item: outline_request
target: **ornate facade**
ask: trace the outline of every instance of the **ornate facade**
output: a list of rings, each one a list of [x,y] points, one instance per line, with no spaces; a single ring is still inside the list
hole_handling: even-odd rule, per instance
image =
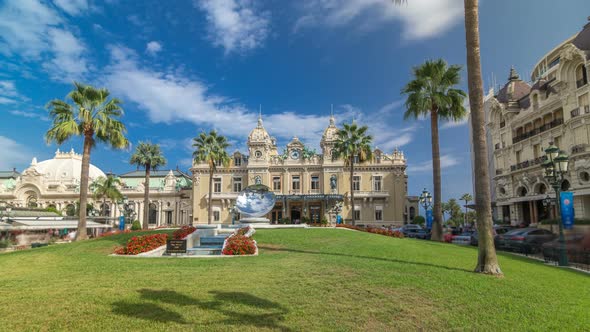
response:
[[[530,84],[522,80],[514,68],[510,72],[508,81],[495,96],[486,99],[487,124],[493,152],[491,169],[497,206],[496,217],[515,224],[522,223],[529,224],[554,216],[556,211],[547,211],[542,204],[542,199],[549,195],[554,197],[554,192],[544,178],[541,163],[544,159],[544,151],[552,142],[570,155],[570,166],[566,179],[562,184],[562,189],[573,191],[575,196],[575,212],[577,218],[590,218],[590,86],[588,82],[588,69],[590,65],[590,22],[582,31],[564,41],[544,56],[533,69]]]
[[[262,118],[248,136],[248,153],[234,152],[230,167],[219,167],[213,177],[213,193],[212,197],[213,223],[232,223],[231,209],[240,191],[247,186],[258,182],[268,186],[277,196],[277,202],[272,212],[266,217],[274,223],[286,219],[294,223],[307,221],[318,222],[324,219],[334,222],[335,216],[334,206],[337,202],[343,201],[341,216],[345,219],[352,219],[350,199],[350,172],[342,160],[331,160],[332,150],[338,134],[333,115],[320,141],[321,154],[317,153],[295,137],[289,142],[280,155],[275,141],[264,128]],[[402,224],[406,215],[406,195],[407,191],[406,160],[402,152],[395,150],[391,155],[375,148],[373,159],[356,165],[353,177],[356,219],[358,224],[388,225],[395,224]],[[207,205],[209,188],[209,166],[205,163],[195,163],[191,170],[193,174],[193,224],[208,223]],[[235,222],[240,218],[236,215]]]
[[[53,159],[39,162],[34,158],[28,168],[21,173],[16,171],[0,172],[0,201],[5,201],[16,207],[33,207],[44,208],[53,207],[64,215],[74,215],[79,198],[81,162],[82,156],[72,151],[63,153],[58,150]],[[168,170],[166,171],[153,171],[150,180],[150,199],[149,224],[153,227],[162,225],[189,224],[192,218],[191,189],[192,183],[189,176],[178,170]],[[120,175],[123,185],[120,189],[121,193],[128,197],[130,206],[138,213],[136,219],[143,221],[144,171],[135,171]],[[89,191],[89,203],[93,206],[93,210],[98,212],[102,215],[114,219],[121,215],[118,204],[107,199],[105,204],[102,199],[95,200]],[[106,177],[105,173],[95,166],[90,164],[89,184],[101,177]]]

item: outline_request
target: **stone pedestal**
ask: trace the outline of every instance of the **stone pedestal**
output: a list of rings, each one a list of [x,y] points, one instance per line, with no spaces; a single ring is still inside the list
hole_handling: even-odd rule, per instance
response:
[[[246,217],[239,220],[239,223],[244,224],[270,224],[270,220],[268,218],[260,217]]]

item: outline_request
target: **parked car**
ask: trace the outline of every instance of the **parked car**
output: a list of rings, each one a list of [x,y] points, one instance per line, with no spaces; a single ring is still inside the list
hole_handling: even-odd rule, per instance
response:
[[[493,229],[493,233],[494,239],[499,235],[505,234],[509,231],[513,230],[515,228],[512,226],[494,226]],[[476,246],[478,246],[478,232],[477,230],[472,234],[471,239],[471,245]]]
[[[464,232],[459,235],[456,235],[452,237],[452,242],[453,244],[464,245],[468,245],[471,243],[471,239],[473,232]]]
[[[422,230],[422,228],[420,225],[414,224],[406,224],[401,227],[393,230],[396,231],[403,232],[404,236],[408,236],[407,232],[408,233],[411,230]]]
[[[557,236],[548,230],[537,228],[524,228],[522,229],[514,229],[502,235],[497,235],[495,243],[497,249],[505,249],[525,253],[533,253],[541,250],[541,247],[543,243],[551,241]]]
[[[583,264],[590,264],[590,247],[584,247],[584,237],[590,237],[590,233],[585,235],[578,233],[565,235],[566,253],[567,251],[568,260],[571,262]],[[542,251],[545,261],[558,261],[560,244],[559,242],[559,238],[554,239],[554,240],[547,242],[542,245]]]
[[[431,232],[428,231],[430,230],[424,229],[408,229],[404,235],[409,238],[413,238],[430,240],[431,236]]]

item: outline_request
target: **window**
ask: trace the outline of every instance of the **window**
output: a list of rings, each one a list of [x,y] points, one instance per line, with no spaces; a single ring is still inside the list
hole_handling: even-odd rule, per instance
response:
[[[380,206],[376,206],[375,211],[375,221],[382,221],[383,219],[382,207]]]
[[[281,177],[279,176],[274,176],[273,179],[273,190],[278,191],[282,190],[281,189]]]
[[[353,190],[355,191],[359,191],[360,189],[360,176],[353,176]]]
[[[382,176],[374,176],[373,181],[373,190],[376,191],[381,191],[382,189]]]
[[[293,176],[292,179],[292,190],[297,191],[301,190],[300,189],[300,177],[298,176]]]
[[[233,180],[233,192],[241,192],[242,190],[242,178],[240,177],[234,177]]]
[[[166,223],[169,225],[173,224],[172,223],[172,211],[166,211]]]
[[[222,184],[221,182],[221,178],[214,178],[213,181],[213,191],[216,193],[221,193]]]
[[[576,68],[575,77],[576,75],[576,87],[579,88],[587,84],[588,82],[587,72],[585,66],[582,64]]]
[[[353,159],[355,164],[358,164],[360,161],[360,159],[358,155],[355,155]]]
[[[356,209],[358,210],[354,210],[354,219],[358,221],[359,219],[360,221],[361,213],[360,215],[360,210]]]
[[[241,166],[242,164],[242,160],[241,156],[238,156],[234,157],[234,165],[237,166]]]
[[[320,189],[320,185],[319,176],[312,176],[311,179],[311,189],[314,190],[318,190]]]
[[[516,162],[517,164],[521,162],[521,151],[517,151],[515,152],[516,156]]]
[[[215,210],[214,212],[213,210],[213,217],[214,221],[218,222],[219,220],[220,222],[220,212],[219,210]]]
[[[219,159],[215,161],[215,166],[220,167],[222,166],[222,161]]]
[[[541,156],[540,153],[540,144],[535,144],[533,147],[533,151],[534,157],[535,159],[540,157]]]
[[[555,137],[553,141],[553,144],[557,147],[559,148],[560,146],[560,137]]]

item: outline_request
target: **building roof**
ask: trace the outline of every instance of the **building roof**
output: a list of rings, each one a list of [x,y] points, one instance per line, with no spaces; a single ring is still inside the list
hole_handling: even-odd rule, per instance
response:
[[[187,174],[179,170],[153,170],[150,173],[150,177],[166,177],[169,173],[171,171],[175,177],[186,177],[190,178],[191,177]],[[137,170],[129,172],[118,175],[122,178],[131,177],[139,177],[144,178],[145,176],[145,171],[141,170]]]
[[[0,179],[7,179],[11,178],[16,179],[21,174],[14,169],[10,171],[0,171]]]
[[[529,94],[531,90],[531,86],[527,83],[520,79],[518,74],[512,66],[509,77],[509,81],[501,88],[496,97],[500,103],[507,103],[511,101],[517,101]]]
[[[578,48],[578,49],[586,51],[590,51],[590,22],[584,26],[584,27],[580,33],[572,40],[572,44]],[[590,21],[590,16],[589,19]]]
[[[73,149],[69,152],[62,152],[58,149],[55,154],[54,158],[37,163],[36,158],[33,158],[30,166],[27,170],[35,170],[46,178],[46,180],[53,182],[69,182],[73,180],[80,180],[82,160],[82,155],[75,153]],[[89,177],[91,181],[101,177],[106,177],[105,173],[97,167],[91,164],[90,163],[89,172]]]

